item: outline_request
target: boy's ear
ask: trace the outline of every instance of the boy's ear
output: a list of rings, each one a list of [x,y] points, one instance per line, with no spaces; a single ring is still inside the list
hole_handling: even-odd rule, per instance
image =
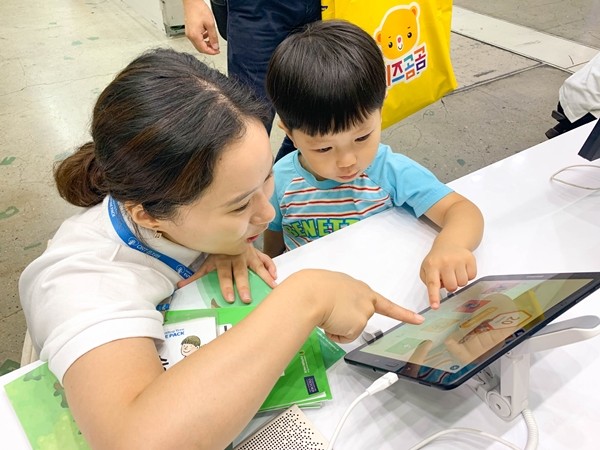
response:
[[[292,133],[290,129],[285,125],[283,121],[279,120],[277,122],[277,126],[284,131],[289,139],[291,140],[295,147],[297,147],[292,137]]]
[[[157,230],[160,225],[159,221],[147,213],[141,204],[135,204],[128,202],[124,205],[126,210],[133,222],[142,227]]]

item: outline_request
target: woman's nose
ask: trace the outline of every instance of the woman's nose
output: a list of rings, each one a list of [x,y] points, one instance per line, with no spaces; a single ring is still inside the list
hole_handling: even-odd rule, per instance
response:
[[[258,209],[256,213],[253,217],[253,222],[256,224],[267,224],[271,222],[275,216],[275,210],[271,203],[269,198],[265,195],[261,195],[260,204]]]

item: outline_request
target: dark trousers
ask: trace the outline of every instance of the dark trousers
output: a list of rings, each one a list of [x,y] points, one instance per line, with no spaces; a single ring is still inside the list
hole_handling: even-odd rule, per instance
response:
[[[246,84],[252,87],[260,98],[267,100],[265,89],[265,78],[269,60],[276,46],[292,32],[306,24],[321,19],[320,0],[228,0],[227,34],[228,54],[228,74],[239,79]],[[291,141],[286,137],[277,155],[276,160],[295,149]],[[272,109],[271,117],[265,125],[269,132],[276,112]]]

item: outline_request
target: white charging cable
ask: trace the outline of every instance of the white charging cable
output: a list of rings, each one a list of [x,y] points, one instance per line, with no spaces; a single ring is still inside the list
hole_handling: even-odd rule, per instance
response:
[[[398,381],[398,377],[395,373],[389,372],[384,375],[375,381],[360,395],[354,400],[346,410],[339,422],[329,443],[327,450],[332,450],[335,442],[347,418],[356,405],[363,399],[387,388]]]
[[[417,450],[421,449],[438,438],[445,435],[452,434],[468,434],[486,438],[500,443],[513,450],[522,450],[521,448],[510,442],[502,438],[480,430],[465,428],[459,428],[458,427],[444,430],[434,434],[409,449],[410,450]],[[528,428],[528,436],[526,445],[523,450],[533,450],[537,449],[538,443],[538,430],[537,425],[531,411],[527,409],[522,411],[522,415]]]
[[[394,384],[399,379],[395,373],[389,372],[384,375],[375,381],[360,395],[349,405],[339,422],[329,443],[327,450],[333,450],[333,447],[347,418],[356,405],[365,398],[383,390]],[[502,438],[483,431],[467,428],[457,428],[445,429],[425,439],[416,445],[410,448],[410,450],[417,450],[421,449],[438,438],[444,435],[458,433],[474,435],[492,440],[500,443],[513,450],[522,450],[521,448]],[[527,426],[528,432],[527,443],[523,450],[536,450],[538,445],[539,438],[537,425],[531,411],[526,409],[521,412]]]

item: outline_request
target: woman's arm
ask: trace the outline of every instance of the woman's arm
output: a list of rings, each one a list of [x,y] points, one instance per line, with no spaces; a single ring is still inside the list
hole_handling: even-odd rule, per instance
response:
[[[105,344],[80,357],[68,370],[63,380],[70,407],[79,426],[93,449],[165,449],[174,448],[223,449],[240,433],[254,415],[289,362],[315,326],[321,326],[331,338],[339,342],[349,342],[357,337],[372,314],[378,312],[409,323],[421,323],[421,317],[394,304],[370,289],[366,284],[340,273],[318,270],[303,270],[291,276],[280,285],[245,319],[223,335],[204,346],[166,372],[162,369],[153,340],[142,338],[124,339]]]

